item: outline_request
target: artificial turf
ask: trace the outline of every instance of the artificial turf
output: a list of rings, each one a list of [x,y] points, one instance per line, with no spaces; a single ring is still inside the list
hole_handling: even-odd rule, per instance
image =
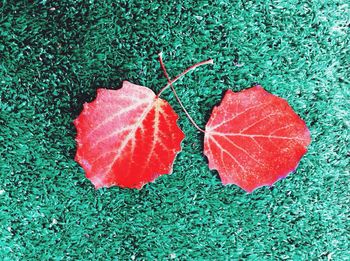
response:
[[[236,259],[259,260],[350,260],[349,126],[350,114],[350,53],[349,44],[350,7],[348,0],[186,1],[48,1],[1,0],[0,8],[0,260],[103,260],[107,259],[134,260],[174,259],[183,260],[229,260]],[[190,124],[170,91],[164,92],[162,98],[167,99],[180,116],[179,124],[186,135],[182,151],[175,160],[173,174],[163,176],[140,190],[113,188],[95,190],[74,159],[76,131],[72,123],[82,109],[83,103],[94,100],[98,87],[119,88],[123,79],[158,90],[167,83],[157,62],[157,54],[162,50],[169,75],[174,76],[190,65],[211,57],[215,63],[192,72],[176,84],[178,94],[197,123],[203,128],[214,105],[218,104],[225,89],[241,90],[258,82],[270,92],[286,99],[309,126],[313,140],[308,152],[302,159],[296,172],[278,182],[271,188],[263,187],[250,194],[233,185],[223,186],[216,172],[209,170],[202,150],[203,135]]]

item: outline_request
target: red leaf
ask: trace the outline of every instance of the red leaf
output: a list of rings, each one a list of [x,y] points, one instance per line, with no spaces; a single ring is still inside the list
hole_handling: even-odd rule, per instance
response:
[[[77,129],[77,139],[78,147],[75,159],[84,169],[87,177],[97,188],[104,187],[117,186],[129,188],[139,188],[163,174],[170,174],[175,156],[181,149],[180,143],[184,138],[184,134],[176,123],[178,116],[166,101],[157,97],[152,90],[146,87],[140,86],[124,81],[121,89],[117,90],[98,89],[96,99],[90,103],[85,103],[83,111],[74,122]]]
[[[228,90],[219,106],[214,108],[206,127],[204,146],[204,153],[208,157],[210,169],[217,169],[223,184],[235,184],[249,192],[259,187],[266,185],[270,186],[278,180],[285,177],[291,172],[295,170],[301,158],[306,152],[311,141],[309,131],[304,122],[293,110],[285,100],[269,93],[259,86],[254,87],[237,93]]]

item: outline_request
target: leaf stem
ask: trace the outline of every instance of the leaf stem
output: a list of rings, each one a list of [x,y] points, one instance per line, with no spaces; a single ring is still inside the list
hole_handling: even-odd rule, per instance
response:
[[[172,80],[170,78],[166,70],[162,57],[162,53],[157,54],[159,55],[159,61],[164,74],[168,82],[169,83],[162,88],[157,96],[158,97],[161,95],[163,91],[170,87],[173,92],[175,96],[175,97],[183,110],[190,121],[196,129],[203,133],[206,131],[199,127],[193,119],[185,108],[179,97],[176,92],[175,88],[173,87],[173,83],[174,83],[180,78],[189,72],[202,65],[209,64],[213,64],[213,60],[211,59],[204,61],[198,63],[188,68],[183,72],[177,76]]]

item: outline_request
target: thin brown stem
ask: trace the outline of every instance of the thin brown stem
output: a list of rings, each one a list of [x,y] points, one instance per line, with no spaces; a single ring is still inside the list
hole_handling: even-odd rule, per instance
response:
[[[202,65],[209,64],[213,64],[213,60],[212,59],[208,59],[210,60],[203,61],[192,66],[186,69],[185,71],[178,75],[173,79],[166,85],[161,89],[157,96],[158,98],[161,95],[164,90],[165,90],[178,80],[183,76],[189,72]]]
[[[168,84],[162,88],[157,97],[159,97],[164,90],[169,87],[170,87],[173,92],[175,96],[175,97],[183,110],[190,121],[196,129],[204,133],[206,131],[199,127],[193,119],[185,108],[179,97],[176,92],[175,88],[173,87],[173,83],[177,81],[179,78],[183,76],[190,71],[193,70],[198,67],[205,64],[213,63],[213,60],[211,59],[204,61],[203,61],[192,66],[187,69],[182,73],[177,76],[172,80],[170,78],[167,72],[164,64],[162,58],[162,53],[159,53],[159,61],[165,77],[167,78]]]

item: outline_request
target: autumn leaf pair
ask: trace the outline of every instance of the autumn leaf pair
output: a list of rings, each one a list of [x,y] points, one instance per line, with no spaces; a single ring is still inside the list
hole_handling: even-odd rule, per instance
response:
[[[172,108],[168,102],[159,97],[165,89],[170,87],[189,118],[198,130],[204,132],[204,153],[208,159],[210,169],[217,169],[223,184],[235,184],[248,192],[265,185],[271,186],[275,182],[295,170],[301,158],[306,152],[311,141],[309,131],[303,120],[292,109],[285,100],[269,93],[260,86],[256,86],[236,93],[230,90],[226,91],[220,105],[214,108],[204,130],[200,129],[187,112],[176,93],[172,85],[182,76],[201,65],[212,63],[212,59],[197,64],[189,68],[172,80],[168,75],[160,54],[160,63],[168,83],[157,95],[149,88],[124,81],[121,88],[117,90],[98,89],[96,99],[90,103],[85,103],[83,110],[74,122],[77,129],[77,150],[75,159],[83,168],[88,179],[94,184],[95,188],[117,186],[125,188],[141,188],[161,175],[171,173],[175,157],[181,150],[181,143],[185,136],[177,124],[178,115]]]

